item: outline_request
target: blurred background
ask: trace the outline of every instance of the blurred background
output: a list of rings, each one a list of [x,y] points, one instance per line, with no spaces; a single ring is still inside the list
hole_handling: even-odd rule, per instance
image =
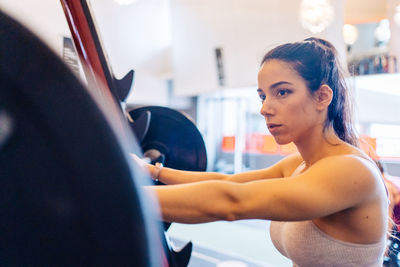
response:
[[[263,118],[259,113],[261,106],[257,93],[257,73],[261,59],[266,52],[278,44],[301,40],[310,36],[325,38],[334,44],[339,52],[343,67],[348,73],[347,82],[353,94],[356,126],[363,150],[373,158],[380,159],[385,163],[389,174],[400,177],[400,0],[95,0],[89,1],[105,49],[114,74],[120,79],[131,69],[135,70],[134,85],[125,105],[132,107],[147,105],[161,105],[185,112],[194,120],[206,143],[208,160],[207,170],[228,173],[234,173],[268,166],[296,150],[293,144],[278,146],[268,132]],[[275,251],[268,238],[268,222],[255,220],[232,223],[222,222],[189,226],[174,224],[169,231],[170,238],[177,244],[185,240],[193,240],[195,244],[192,266],[221,266],[228,261],[231,266],[290,266],[289,262]],[[71,41],[71,35],[59,0],[0,0],[0,9],[18,20],[39,36],[84,80],[83,72]]]

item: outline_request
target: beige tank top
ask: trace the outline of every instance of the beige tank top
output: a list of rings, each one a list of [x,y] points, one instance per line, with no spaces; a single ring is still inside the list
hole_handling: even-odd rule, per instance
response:
[[[344,266],[348,267],[353,266],[361,267],[365,266],[372,267],[382,266],[384,253],[386,242],[384,239],[380,242],[372,244],[358,244],[337,240],[323,232],[311,221],[301,221],[299,222],[271,222],[270,231],[272,242],[281,254],[293,261],[296,266],[301,267],[316,266],[320,267],[327,266]]]

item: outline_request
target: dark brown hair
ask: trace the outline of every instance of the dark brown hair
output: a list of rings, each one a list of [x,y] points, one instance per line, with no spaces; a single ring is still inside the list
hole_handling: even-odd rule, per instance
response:
[[[379,160],[374,160],[374,161],[381,173],[382,174],[384,174],[386,171],[385,166],[383,162]]]
[[[290,64],[294,69],[305,81],[311,93],[316,91],[324,84],[328,85],[333,90],[333,98],[328,108],[328,113],[325,128],[331,125],[340,139],[352,145],[358,146],[357,138],[354,132],[350,97],[348,89],[345,84],[343,72],[340,68],[336,48],[329,42],[322,39],[311,37],[301,42],[289,43],[278,46],[267,53],[262,60],[262,64],[272,59],[281,60]]]

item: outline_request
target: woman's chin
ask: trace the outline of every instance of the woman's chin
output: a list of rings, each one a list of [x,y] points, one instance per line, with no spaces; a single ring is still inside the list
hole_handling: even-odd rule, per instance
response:
[[[279,136],[274,136],[275,142],[279,145],[286,145],[292,142],[293,141],[286,138],[283,138]]]

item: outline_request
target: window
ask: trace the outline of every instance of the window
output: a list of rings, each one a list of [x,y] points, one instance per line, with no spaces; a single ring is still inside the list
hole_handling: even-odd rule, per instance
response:
[[[391,158],[395,159],[400,160],[400,125],[386,124],[371,124],[370,129],[370,133],[371,137],[376,138],[376,151],[379,157],[386,158]]]

